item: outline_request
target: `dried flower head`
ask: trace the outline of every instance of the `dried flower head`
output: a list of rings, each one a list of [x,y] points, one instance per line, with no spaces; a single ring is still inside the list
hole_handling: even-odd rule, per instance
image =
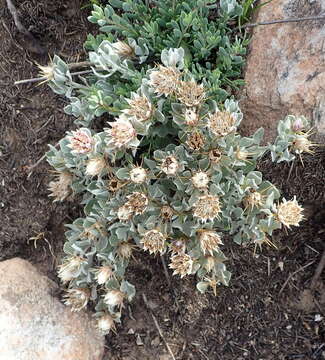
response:
[[[132,182],[136,184],[140,184],[146,181],[147,179],[147,172],[144,168],[140,167],[134,167],[130,172],[130,178]]]
[[[217,164],[219,163],[222,157],[222,152],[218,149],[213,149],[209,151],[209,158],[212,163]]]
[[[125,59],[129,58],[130,59],[134,57],[135,56],[135,52],[133,48],[129,45],[126,43],[122,41],[118,41],[114,43],[112,43],[112,47],[113,47],[116,53],[120,58]]]
[[[111,141],[110,141],[116,148],[120,148],[127,145],[128,144],[133,140],[136,138],[136,132],[130,121],[125,120],[118,117],[117,121],[110,123],[111,127],[110,129],[105,129],[106,133],[111,137]]]
[[[213,251],[217,251],[219,249],[219,245],[223,244],[219,234],[213,231],[208,231],[203,229],[198,231],[199,235],[199,240],[201,249],[203,253],[204,254],[211,253],[209,254],[213,255]]]
[[[176,275],[179,274],[182,278],[187,275],[191,274],[193,265],[193,261],[191,257],[189,255],[182,253],[178,253],[180,254],[176,254],[171,257],[171,262],[169,265],[170,268],[174,270],[172,275]]]
[[[141,122],[144,122],[148,120],[152,117],[153,111],[153,107],[151,103],[147,97],[145,96],[141,96],[137,94],[133,94],[133,99],[128,99],[127,101],[130,107],[127,109],[123,110],[123,113],[129,116],[133,117],[137,120]]]
[[[57,181],[51,181],[48,188],[50,192],[51,192],[49,196],[54,197],[54,202],[57,201],[62,201],[66,199],[70,194],[71,190],[70,186],[72,182],[72,175],[66,172],[59,172]]]
[[[164,253],[166,244],[166,238],[164,234],[157,230],[150,230],[145,233],[140,241],[140,242],[143,246],[144,250],[149,251],[150,254]]]
[[[107,291],[104,297],[104,301],[106,305],[113,307],[118,306],[121,308],[123,306],[123,302],[125,297],[125,294],[119,290],[113,289]]]
[[[198,171],[192,176],[191,181],[194,187],[200,190],[207,189],[210,179],[210,178],[206,172],[202,171]]]
[[[138,215],[143,213],[146,209],[148,205],[148,200],[147,196],[143,193],[139,192],[134,192],[127,196],[127,198],[128,200],[125,205],[129,207],[133,212],[134,214]]]
[[[174,93],[176,91],[180,76],[180,72],[173,67],[165,67],[159,64],[158,70],[152,71],[150,75],[148,84],[153,88],[155,93],[159,95],[163,95],[167,96]]]
[[[170,175],[175,175],[177,172],[179,168],[179,163],[176,158],[172,155],[171,155],[169,156],[168,156],[163,160],[161,165],[161,169],[165,174]]]
[[[219,197],[211,195],[204,195],[200,197],[199,197],[195,204],[193,206],[193,215],[203,222],[205,222],[209,220],[213,221],[214,219],[218,218],[221,211],[220,202]]]
[[[199,120],[199,115],[196,110],[195,108],[186,108],[185,112],[184,113],[184,117],[186,125],[191,126],[195,126],[198,124]]]
[[[176,95],[179,101],[188,107],[194,107],[198,106],[203,102],[205,98],[205,94],[204,90],[203,85],[198,85],[195,81],[191,80],[193,81],[179,81],[177,88]]]
[[[195,131],[189,135],[187,139],[186,144],[191,150],[196,151],[202,149],[205,143],[205,140],[203,136],[199,131]]]
[[[169,206],[167,205],[163,205],[160,211],[160,213],[161,217],[163,221],[163,222],[167,222],[171,220],[174,214],[174,210]]]
[[[86,167],[86,175],[92,176],[96,176],[100,175],[105,168],[106,166],[106,162],[104,157],[95,157],[97,158],[93,158],[88,161]]]
[[[303,208],[297,203],[296,198],[295,196],[292,200],[288,201],[285,199],[283,199],[283,202],[276,207],[276,217],[281,223],[289,228],[293,225],[294,226],[299,226],[299,223],[302,221],[303,217]]]
[[[112,177],[112,178],[108,180],[107,187],[108,190],[113,193],[119,190],[123,184],[120,180],[115,177]]]
[[[118,208],[117,215],[118,219],[121,221],[129,221],[132,217],[134,213],[133,209],[129,206],[127,205],[122,205],[122,206]]]
[[[132,255],[133,251],[135,247],[135,246],[131,244],[128,242],[122,242],[118,244],[117,249],[117,253],[120,258],[125,259],[129,259]]]
[[[69,141],[68,147],[72,148],[72,153],[81,154],[85,154],[91,152],[93,145],[93,139],[92,137],[87,130],[83,129],[78,129],[80,130],[72,131],[72,135],[68,135],[67,138]]]
[[[306,134],[303,135],[297,136],[295,139],[292,143],[292,148],[296,153],[301,154],[305,152],[306,153],[312,154],[314,151],[310,148],[316,146],[316,144],[314,144],[308,139],[308,135]]]
[[[37,65],[40,70],[39,73],[40,77],[44,77],[46,79],[40,83],[44,83],[50,81],[54,79],[54,74],[55,66],[52,62],[46,66],[41,66],[43,65],[37,64]]]
[[[259,208],[263,206],[265,200],[265,196],[264,196],[259,192],[251,188],[249,194],[244,197],[243,202],[245,209],[253,210],[254,207]]]
[[[95,273],[96,273],[95,279],[96,278],[98,284],[101,285],[105,284],[107,281],[113,277],[114,277],[114,275],[112,267],[106,265],[98,268]]]
[[[175,240],[170,244],[170,247],[173,254],[185,253],[186,249],[186,239],[182,238],[180,238]]]
[[[218,111],[213,114],[210,114],[208,118],[208,126],[210,130],[215,136],[220,137],[225,136],[236,130],[236,120],[232,113],[231,113],[227,111]]]
[[[70,306],[71,306],[71,311],[76,311],[74,312],[80,311],[87,306],[90,297],[90,293],[89,289],[85,288],[75,288],[71,289],[67,289],[65,295],[63,296],[65,305]]]
[[[107,314],[100,316],[97,320],[97,327],[102,335],[107,335],[111,330],[114,331],[116,330],[114,320],[112,316],[108,314]]]
[[[73,256],[68,258],[64,261],[64,263],[59,266],[58,275],[62,282],[66,282],[70,281],[76,277],[79,270],[82,265],[83,264],[87,262],[84,258],[77,256]]]

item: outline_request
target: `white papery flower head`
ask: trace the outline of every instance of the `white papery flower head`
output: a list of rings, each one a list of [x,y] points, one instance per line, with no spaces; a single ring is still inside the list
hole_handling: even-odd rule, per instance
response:
[[[96,270],[96,279],[98,284],[101,285],[105,284],[106,282],[114,276],[113,270],[111,266],[105,265],[107,266],[102,266]]]
[[[86,167],[86,175],[92,176],[96,176],[100,175],[105,168],[106,166],[106,162],[104,158],[105,157],[98,157],[88,160]]]
[[[72,280],[76,277],[79,270],[82,265],[82,264],[87,263],[85,259],[78,256],[74,256],[67,258],[64,262],[64,263],[59,266],[58,275],[62,282],[66,283]]]
[[[80,311],[86,307],[88,303],[90,297],[90,293],[89,289],[83,288],[74,288],[72,289],[67,289],[64,296],[63,295],[65,305],[70,306],[71,306],[71,311],[76,311],[74,312]]]
[[[104,297],[104,301],[108,306],[115,307],[117,306],[122,307],[125,296],[125,294],[119,290],[113,289],[107,291]]]
[[[220,235],[213,231],[206,230],[202,230],[198,231],[199,235],[199,240],[201,249],[204,255],[208,253],[212,255],[213,255],[213,251],[217,251],[219,249],[219,245],[223,245]]]
[[[194,187],[200,190],[205,189],[207,188],[210,180],[210,178],[206,172],[202,171],[198,171],[192,176],[191,181]]]
[[[131,219],[134,213],[132,208],[129,207],[131,206],[126,205],[122,205],[122,206],[118,208],[117,215],[118,219],[121,221],[127,221]]]
[[[112,316],[108,314],[107,314],[100,316],[97,320],[97,327],[99,330],[101,334],[106,335],[112,330],[113,331],[115,331],[115,324],[114,320]]]
[[[148,83],[150,87],[152,87],[155,93],[159,95],[163,95],[167,96],[172,94],[176,91],[180,77],[180,72],[176,68],[172,67],[167,67],[159,65],[157,70],[152,71],[150,74]]]
[[[163,160],[161,165],[161,169],[165,174],[170,175],[175,175],[177,172],[179,168],[179,163],[175,157],[176,156],[170,155]]]
[[[298,203],[296,199],[294,196],[293,200],[288,201],[285,199],[283,199],[283,202],[276,206],[276,217],[280,223],[289,228],[291,227],[289,226],[299,226],[299,223],[302,221],[303,217],[303,209]]]
[[[71,148],[72,149],[72,153],[81,154],[85,154],[91,152],[93,147],[93,139],[88,129],[79,129],[71,132],[71,135],[68,135],[67,138],[70,142],[67,146]]]
[[[152,117],[153,113],[153,107],[151,103],[147,97],[145,96],[141,96],[137,94],[133,94],[131,99],[127,99],[127,101],[130,107],[126,109],[123,110],[123,113],[131,117],[134,117],[136,120],[140,122],[144,122],[148,120]]]
[[[171,262],[169,265],[170,268],[174,270],[172,275],[176,275],[178,274],[182,278],[187,275],[190,275],[192,271],[193,265],[193,259],[188,255],[184,253],[179,253],[172,256],[171,257]]]
[[[144,168],[140,167],[134,167],[130,172],[130,178],[132,182],[136,184],[140,184],[146,181],[147,179],[147,172]]]
[[[130,121],[121,116],[114,122],[110,123],[111,128],[109,129],[105,129],[106,133],[108,134],[110,138],[110,142],[114,147],[119,148],[126,146],[133,140],[136,138],[136,132],[133,126]]]
[[[143,246],[144,250],[149,251],[150,254],[155,254],[159,253],[163,254],[165,252],[166,242],[166,237],[164,234],[157,230],[150,230],[145,233],[140,241],[140,242]]]
[[[193,206],[193,213],[194,217],[197,217],[200,221],[205,222],[209,220],[212,221],[217,218],[219,218],[221,212],[220,201],[218,196],[211,195],[207,194],[209,195],[204,195],[198,198],[198,199]]]

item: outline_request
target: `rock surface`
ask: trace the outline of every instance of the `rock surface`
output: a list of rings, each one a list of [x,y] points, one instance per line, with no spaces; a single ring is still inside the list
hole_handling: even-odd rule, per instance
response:
[[[57,290],[57,285],[46,277],[41,275],[29,262],[18,258],[0,262],[0,360],[101,360],[104,352],[104,340],[95,327],[93,321],[87,313],[73,313],[56,298],[51,295]]]
[[[276,135],[277,122],[288,114],[303,115],[310,119],[317,132],[318,139],[325,140],[325,20],[315,20],[302,22],[268,25],[254,28],[246,69],[245,78],[247,83],[241,103],[241,107],[244,113],[244,118],[242,130],[245,135],[249,135],[259,127],[265,127],[265,140],[272,141]],[[320,15],[325,12],[325,0],[275,0],[260,8],[256,22],[287,18],[294,18]]]

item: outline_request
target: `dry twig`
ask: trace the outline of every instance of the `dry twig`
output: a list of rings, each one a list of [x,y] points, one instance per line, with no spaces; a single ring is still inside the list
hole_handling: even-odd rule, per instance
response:
[[[325,266],[325,250],[324,250],[320,261],[313,276],[311,283],[310,289],[313,290],[314,290],[317,284],[318,279],[320,276]]]
[[[45,54],[46,52],[45,48],[42,47],[32,34],[31,32],[26,29],[19,19],[18,13],[16,8],[12,2],[11,0],[6,0],[7,5],[8,9],[12,16],[15,24],[18,30],[27,37],[28,40],[30,40],[33,46],[29,48],[31,50],[36,53],[41,54]]]
[[[149,310],[159,334],[163,341],[167,349],[173,360],[177,360],[176,359],[168,343],[165,338],[157,320],[152,311],[148,303],[148,301],[145,295],[146,294],[142,294],[143,300],[145,304],[148,309]]]
[[[259,26],[269,25],[285,23],[298,22],[308,21],[319,20],[325,19],[325,14],[321,14],[321,15],[305,17],[297,18],[289,18],[274,20],[262,22],[245,24],[246,25],[235,27],[237,28],[232,29],[232,32],[242,29],[254,27]]]

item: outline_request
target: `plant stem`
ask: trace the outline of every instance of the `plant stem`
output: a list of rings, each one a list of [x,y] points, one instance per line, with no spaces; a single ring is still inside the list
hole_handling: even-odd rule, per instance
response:
[[[239,26],[233,29],[231,32],[233,32],[237,30],[247,28],[254,27],[262,25],[268,25],[284,23],[298,22],[307,21],[320,20],[324,19],[325,21],[325,14],[322,14],[322,15],[306,17],[296,18],[290,18],[274,20],[262,22],[255,23],[251,23],[241,26]]]

